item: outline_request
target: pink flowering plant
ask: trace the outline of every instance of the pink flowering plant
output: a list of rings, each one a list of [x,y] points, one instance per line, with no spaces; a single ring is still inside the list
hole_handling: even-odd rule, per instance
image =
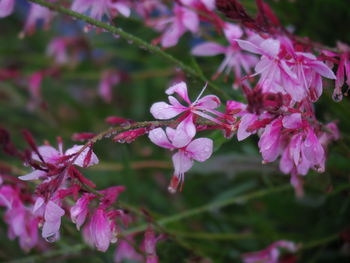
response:
[[[349,117],[350,102],[347,97],[350,84],[350,39],[343,29],[349,21],[349,9],[345,0],[310,2],[303,1],[231,0],[0,0],[0,170],[1,262],[146,262],[232,262],[257,263],[348,262],[350,253],[349,221],[350,213],[349,160],[350,156]],[[305,19],[318,22],[306,24]]]

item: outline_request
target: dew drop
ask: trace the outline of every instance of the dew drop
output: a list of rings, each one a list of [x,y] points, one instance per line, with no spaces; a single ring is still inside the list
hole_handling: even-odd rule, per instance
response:
[[[333,93],[332,97],[335,102],[339,102],[343,99],[343,95],[340,89],[338,88],[336,88]]]
[[[54,234],[51,235],[45,238],[46,241],[50,243],[52,243],[56,241],[57,239],[56,235]]]

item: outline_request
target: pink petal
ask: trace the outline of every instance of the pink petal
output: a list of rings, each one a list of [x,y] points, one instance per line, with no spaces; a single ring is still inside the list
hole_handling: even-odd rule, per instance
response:
[[[323,160],[325,159],[324,154],[325,154],[324,150],[317,137],[313,130],[309,127],[307,135],[303,144],[303,151],[305,155],[306,158],[314,165],[321,165]]]
[[[195,107],[200,107],[200,108],[205,110],[206,109],[215,109],[219,107],[221,103],[219,98],[217,96],[213,95],[207,95],[197,101],[195,105],[197,106]]]
[[[301,114],[299,113],[295,113],[288,115],[284,117],[283,116],[282,122],[284,127],[290,129],[294,129],[301,128],[302,123]]]
[[[90,149],[88,146],[87,148],[83,150],[75,160],[73,164],[82,167],[84,167],[84,161]],[[65,152],[65,156],[74,154],[80,151],[83,146],[84,145],[74,145],[74,146],[66,150],[68,151]],[[98,164],[99,162],[99,161],[96,155],[92,152],[90,161],[87,166],[87,167]],[[71,158],[75,158],[75,155],[74,157]]]
[[[267,55],[271,57],[275,57],[279,54],[280,48],[280,44],[279,40],[270,39],[266,39],[268,40],[264,40],[261,44],[260,47],[264,52]]]
[[[190,100],[188,96],[187,85],[185,82],[180,82],[176,84],[175,84],[167,89],[166,92],[167,95],[171,95],[175,93],[177,94],[184,100],[188,103],[191,104]]]
[[[40,154],[43,158],[45,162],[53,164],[55,164],[57,161],[61,156],[61,155],[54,147],[46,145],[42,146],[40,146],[39,145],[38,150]],[[41,162],[41,160],[37,154],[33,152],[32,157],[33,160]]]
[[[118,2],[114,4],[113,3],[113,7],[117,9],[119,13],[126,17],[129,17],[131,13],[130,7],[127,5],[122,3],[118,3]]]
[[[24,181],[37,180],[41,178],[41,177],[45,177],[46,176],[46,172],[39,170],[34,170],[34,171],[30,173],[23,176],[18,177],[19,179]]]
[[[324,77],[331,79],[336,79],[336,77],[333,71],[324,63],[320,61],[315,61],[317,60],[310,62],[310,66],[312,66],[312,69],[316,71],[318,73]]]
[[[105,252],[108,248],[111,241],[112,235],[112,233],[109,225],[109,221],[105,212],[105,211],[99,208],[96,211],[93,215],[90,222],[89,227],[93,243],[99,251]]]
[[[290,153],[289,148],[286,148],[283,153],[280,161],[279,166],[280,170],[285,174],[289,174],[292,170],[294,166],[293,163],[292,159],[290,157]]]
[[[176,132],[176,130],[170,127],[166,127],[166,132],[167,136],[171,142],[172,142],[175,136]]]
[[[185,27],[193,33],[195,33],[198,31],[199,25],[199,20],[197,14],[191,10],[184,8],[183,7],[183,12],[182,21]]]
[[[302,138],[301,134],[297,134],[293,136],[290,142],[289,151],[289,153],[294,162],[295,166],[298,166],[301,154],[301,144]]]
[[[174,46],[178,43],[178,41],[181,36],[185,31],[184,30],[181,26],[176,24],[172,24],[165,32],[162,36],[161,43],[162,46],[166,48]]]
[[[163,120],[165,119],[169,119],[173,118],[183,112],[183,110],[168,104],[164,102],[155,102],[151,107],[150,111],[154,118]]]
[[[197,56],[215,56],[226,52],[226,48],[221,45],[218,44],[213,42],[206,42],[196,46],[191,50],[191,54]]]
[[[241,141],[245,139],[251,135],[253,133],[247,131],[247,128],[251,125],[257,120],[257,116],[255,114],[251,114],[247,113],[249,114],[245,114],[241,119],[237,133],[237,137],[238,141]]]
[[[260,52],[262,52],[260,48],[251,42],[244,40],[236,40],[236,41],[239,45],[241,49],[254,53],[259,54],[263,54]]]
[[[48,201],[46,205],[44,217],[45,221],[42,230],[42,237],[49,242],[53,242],[57,240],[59,237],[59,230],[61,223],[61,218],[65,213],[63,209],[52,201]]]
[[[234,42],[234,40],[241,38],[241,37],[243,34],[243,32],[240,26],[234,24],[228,23],[226,23],[224,27],[224,33],[226,37],[226,38],[230,43]]]
[[[196,132],[196,128],[193,122],[193,118],[191,113],[190,115],[183,120],[177,127],[175,133],[172,143],[175,147],[180,148],[186,146],[192,139],[195,136]]]
[[[264,161],[271,162],[275,160],[278,156],[280,152],[281,134],[282,123],[279,118],[266,127],[264,132],[261,137],[258,144],[263,157]]]
[[[169,149],[174,149],[174,147],[169,140],[167,136],[162,128],[158,128],[151,130],[149,133],[149,139],[155,144],[161,147]]]
[[[173,155],[172,159],[175,171],[174,172],[175,175],[181,175],[188,171],[192,166],[193,164],[193,160],[188,157],[185,153],[184,151],[179,151]]]
[[[206,161],[211,155],[213,151],[213,142],[211,139],[205,138],[200,138],[193,140],[186,148],[186,152],[190,153],[191,157],[195,160],[202,162]]]
[[[215,0],[201,0],[201,2],[205,5],[208,10],[214,10],[215,8]]]
[[[88,194],[84,194],[81,198],[78,199],[75,205],[71,207],[70,212],[71,219],[73,223],[75,223],[78,230],[80,230],[80,228],[85,221],[86,218],[88,213],[88,206],[90,201],[90,197]]]
[[[0,18],[8,16],[12,13],[14,8],[15,0],[0,0]]]

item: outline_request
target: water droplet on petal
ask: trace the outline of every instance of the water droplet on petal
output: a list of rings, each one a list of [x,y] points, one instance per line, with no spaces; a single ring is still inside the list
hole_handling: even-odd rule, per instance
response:
[[[340,89],[341,88],[335,88],[333,93],[332,97],[335,102],[339,102],[343,99],[343,95]]]

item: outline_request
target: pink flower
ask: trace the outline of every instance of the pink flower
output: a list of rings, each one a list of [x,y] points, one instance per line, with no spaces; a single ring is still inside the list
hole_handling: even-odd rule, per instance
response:
[[[177,149],[178,151],[173,155],[172,159],[175,171],[168,190],[172,193],[176,193],[179,183],[181,188],[184,180],[184,173],[188,171],[193,165],[193,160],[197,161],[202,162],[206,161],[211,155],[213,150],[213,140],[206,138],[199,138],[194,140],[186,145],[179,147],[174,144],[174,139],[176,135],[176,131],[174,129],[167,127],[166,134],[162,128],[157,128],[149,132],[149,137],[152,142],[161,147],[173,150]]]
[[[281,253],[280,249],[283,249],[290,253],[294,253],[297,251],[298,247],[294,243],[290,241],[281,240],[273,243],[263,250],[244,254],[241,256],[244,263],[282,263],[281,258]]]
[[[71,207],[70,212],[71,219],[73,223],[75,223],[78,230],[80,230],[80,228],[84,223],[88,214],[89,209],[88,206],[91,200],[95,198],[96,197],[92,194],[85,193],[82,197],[78,199],[75,205]]]
[[[289,131],[294,133],[289,142],[282,155],[280,165],[280,169],[285,173],[292,173],[300,175],[306,175],[309,169],[312,168],[319,172],[323,172],[325,164],[325,152],[322,146],[313,129],[306,121],[302,120],[302,117],[300,113],[295,113],[290,115],[283,118],[283,127],[289,129]]]
[[[173,138],[172,139],[172,144],[176,147],[182,147],[188,144],[196,134],[196,128],[194,122],[195,115],[198,115],[204,118],[208,119],[221,125],[223,124],[215,118],[206,113],[211,113],[216,115],[223,116],[223,114],[214,110],[215,109],[220,106],[220,102],[219,98],[213,95],[207,95],[200,99],[199,97],[193,102],[190,101],[187,91],[187,86],[185,82],[180,82],[167,89],[166,92],[169,95],[176,93],[189,105],[184,107],[175,97],[171,96],[168,97],[170,104],[163,102],[157,102],[152,105],[150,110],[152,115],[157,119],[171,119],[182,113],[185,114],[181,117],[181,121],[177,127]]]
[[[124,238],[127,240],[121,239],[123,240],[118,241],[117,249],[115,251],[114,257],[114,261],[115,263],[119,263],[123,262],[124,259],[128,260],[140,262],[143,262],[144,260],[143,256],[137,252],[133,246],[131,244],[135,243],[135,241],[132,235],[129,235]]]
[[[215,56],[220,54],[224,54],[225,58],[217,70],[215,77],[225,71],[226,76],[232,71],[233,71],[235,75],[235,82],[234,87],[236,88],[243,76],[243,73],[249,73],[251,68],[255,65],[258,61],[256,57],[248,54],[242,53],[240,48],[236,41],[238,39],[243,35],[243,31],[239,26],[229,23],[224,23],[224,32],[227,39],[230,44],[228,47],[223,46],[214,42],[205,42],[194,47],[191,52],[193,55],[200,56]]]
[[[112,91],[112,87],[120,83],[121,79],[121,77],[120,73],[114,70],[106,70],[102,72],[102,76],[98,87],[98,92],[102,99],[107,103],[111,103],[113,94]]]
[[[156,29],[164,32],[160,39],[162,47],[170,47],[175,46],[178,42],[180,37],[187,31],[194,33],[198,32],[199,28],[199,17],[195,12],[188,8],[175,4],[173,10],[174,16],[161,18],[155,21],[152,26]]]
[[[107,213],[104,209],[98,208],[92,216],[88,224],[84,226],[84,237],[87,243],[92,246],[97,248],[97,250],[104,252],[108,249],[111,242],[113,243],[116,242],[116,233],[114,228],[114,224],[109,220]]]
[[[59,150],[57,150],[53,147],[49,145],[38,146],[38,154],[34,152],[32,154],[32,159],[39,162],[43,162],[52,165],[64,167],[65,163],[70,161],[71,159],[75,158],[73,164],[82,167],[91,166],[96,164],[99,162],[97,157],[92,151],[91,156],[89,153],[90,149],[88,148],[81,152],[77,158],[76,155],[81,149],[84,145],[76,145],[66,150],[63,154],[62,144],[59,144]],[[35,169],[34,171],[28,174],[19,177],[20,179],[25,181],[30,180],[36,180],[42,177],[46,177],[46,173],[44,171]],[[85,161],[90,155],[90,159],[86,164]]]
[[[42,236],[46,241],[51,242],[55,242],[59,237],[59,230],[61,223],[61,218],[65,213],[63,209],[58,205],[52,201],[48,201],[45,208],[44,217],[44,224],[42,230]]]
[[[278,118],[272,122],[268,125],[266,127],[260,138],[258,145],[259,145],[260,151],[263,157],[263,162],[272,162],[277,159],[279,153],[280,155],[282,134],[281,135],[282,127],[282,122],[280,118]]]
[[[20,246],[24,251],[28,251],[34,247],[38,244],[38,218],[31,212],[31,208],[24,205],[24,201],[28,202],[28,200],[22,200],[21,192],[17,187],[6,185],[2,185],[0,188],[0,206],[4,206],[7,209],[4,215],[4,220],[8,225],[8,237],[11,239],[19,238],[19,242]]]
[[[35,32],[36,26],[38,21],[43,21],[43,25],[44,29],[48,29],[50,25],[50,23],[54,15],[52,11],[51,11],[47,8],[37,4],[33,3],[31,3],[30,10],[25,23],[24,28],[20,35],[22,38],[26,35],[31,35]]]
[[[264,92],[278,92],[283,91],[291,95],[291,96],[295,101],[299,101],[304,98],[301,90],[294,88],[300,84],[295,73],[289,67],[286,60],[282,57],[280,57],[281,45],[280,40],[270,39],[265,40],[259,40],[256,44],[250,41],[242,40],[236,40],[242,49],[253,53],[262,55],[261,59],[255,67],[256,72],[253,76],[257,75],[261,75],[260,79],[258,84],[262,87]]]
[[[308,97],[311,101],[315,101],[321,96],[323,88],[322,85],[322,77],[330,79],[336,79],[336,77],[331,69],[327,65],[320,61],[313,55],[309,53],[299,52],[291,52],[292,55],[294,55],[293,61],[290,62],[292,71],[294,71],[297,77],[300,82],[300,87],[296,87],[296,89],[300,89],[301,97],[303,98]]]
[[[0,0],[0,18],[2,18],[8,16],[12,14],[14,8],[15,0]]]
[[[145,232],[144,237],[143,244],[143,251],[145,252],[146,256],[146,263],[158,263],[158,257],[156,251],[156,244],[160,237],[156,238],[153,228],[149,226]]]
[[[129,5],[130,5],[128,1],[120,0],[74,0],[73,5],[72,3],[71,9],[79,13],[83,13],[88,12],[91,17],[97,20],[102,20],[103,16],[106,15],[110,18],[114,18],[119,13],[126,17],[130,16],[131,11]]]

